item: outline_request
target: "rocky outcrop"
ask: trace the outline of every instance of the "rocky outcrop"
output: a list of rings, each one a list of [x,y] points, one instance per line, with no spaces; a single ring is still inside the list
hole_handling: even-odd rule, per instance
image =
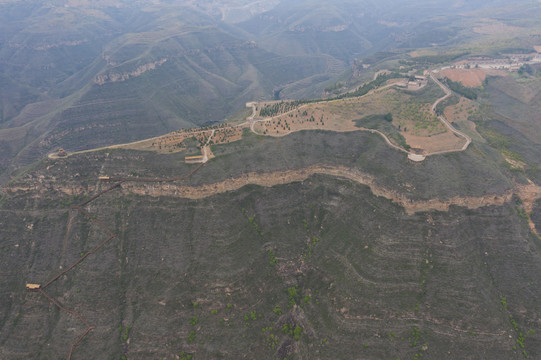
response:
[[[144,64],[138,67],[132,71],[123,73],[112,71],[106,74],[99,75],[95,77],[94,82],[99,85],[102,85],[106,83],[118,82],[125,81],[131,78],[139,76],[148,71],[153,70],[162,65],[169,59],[164,58],[157,61]]]
[[[528,185],[518,185],[514,188],[501,194],[493,194],[477,197],[457,196],[444,200],[436,198],[428,200],[414,200],[397,191],[380,186],[372,176],[350,168],[339,166],[314,165],[303,169],[278,171],[267,173],[246,173],[241,176],[210,184],[195,186],[188,186],[173,182],[159,182],[159,178],[152,182],[134,179],[117,179],[123,181],[122,192],[126,194],[135,194],[144,196],[201,199],[214,195],[231,191],[235,191],[250,184],[269,187],[308,180],[311,176],[319,174],[343,178],[368,186],[374,195],[386,198],[403,207],[408,215],[426,211],[448,211],[451,206],[458,206],[473,209],[493,205],[500,206],[512,199],[514,195],[520,197],[524,203],[526,212],[531,214],[533,201],[541,197],[541,187],[532,183]],[[98,191],[96,187],[85,188],[75,184],[58,184],[54,178],[38,178],[36,182],[22,186],[5,187],[4,191],[9,193],[33,191],[38,196],[48,189],[52,189],[70,195],[74,195]],[[535,232],[535,228],[530,220],[531,229]]]
[[[65,41],[49,44],[45,44],[33,46],[25,45],[26,44],[16,43],[11,42],[7,45],[12,48],[29,48],[34,50],[41,51],[47,50],[53,48],[57,48],[65,46],[75,46],[88,42],[87,38],[82,40],[66,41]]]

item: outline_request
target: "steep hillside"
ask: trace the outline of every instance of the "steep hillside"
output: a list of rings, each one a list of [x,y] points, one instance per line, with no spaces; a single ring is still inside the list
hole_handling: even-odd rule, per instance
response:
[[[541,82],[541,68],[537,67],[537,73],[531,75],[527,74],[520,76],[512,76],[489,78],[487,86],[481,100],[493,113],[477,119],[480,126],[481,132],[485,132],[487,139],[491,145],[500,150],[507,158],[516,159],[530,178],[538,184],[541,183],[541,135],[541,125],[540,106],[541,92],[540,88]]]
[[[0,68],[3,79],[1,87],[0,124],[1,159],[5,169],[11,164],[24,165],[59,147],[75,150],[143,138],[182,128],[220,121],[235,114],[247,100],[273,98],[276,87],[284,88],[306,78],[315,79],[313,75],[326,74],[314,83],[325,81],[343,70],[344,65],[323,54],[312,54],[304,56],[278,55],[261,49],[258,44],[247,40],[242,32],[199,11],[187,4],[156,4],[143,7],[135,3],[117,8],[104,4],[68,6],[57,6],[30,1],[22,4],[10,2],[0,5],[3,18],[0,54]]]
[[[232,191],[211,193],[200,199],[188,200],[166,191],[187,184],[212,183],[217,167],[227,165],[227,155],[221,154],[184,181],[154,183],[152,177],[185,176],[196,167],[180,164],[181,156],[117,151],[44,162],[31,174],[7,187],[1,204],[2,220],[2,287],[10,295],[1,299],[1,358],[65,358],[72,344],[87,328],[77,316],[60,310],[47,296],[65,309],[76,311],[89,325],[90,332],[73,349],[73,359],[93,357],[134,358],[228,358],[299,359],[364,357],[368,359],[395,358],[471,358],[518,359],[539,356],[540,278],[541,260],[539,239],[532,235],[516,197],[499,204],[471,209],[453,206],[447,211],[426,211],[408,215],[403,207],[353,180],[327,175],[311,175],[306,180],[269,187],[251,185]],[[128,181],[97,198],[90,197],[111,185],[96,182],[99,174],[138,176],[142,182]],[[43,293],[25,291],[25,282],[44,284],[79,259],[85,260],[44,288]],[[339,152],[342,140],[310,139],[314,144],[325,142],[327,148]],[[418,170],[406,163],[402,177]],[[416,189],[421,182],[409,177],[409,189]],[[269,149],[284,147],[283,140],[265,146]],[[375,177],[377,186],[384,186],[382,175]],[[370,135],[352,142],[365,143]],[[223,175],[238,177],[233,170]],[[233,163],[244,163],[238,156]],[[414,204],[416,195],[408,194]],[[374,155],[383,156],[380,148]]]
[[[420,0],[413,4],[392,0],[373,1],[273,0],[180,0],[0,0],[0,290],[0,359],[165,359],[178,360],[225,359],[305,360],[320,359],[539,359],[541,355],[541,88],[539,4],[529,2]]]
[[[413,7],[398,5],[396,0],[330,3],[320,1],[270,2],[230,1],[226,3],[183,1],[86,1],[62,0],[50,2],[5,0],[0,3],[0,172],[0,181],[5,182],[13,169],[30,163],[46,153],[61,146],[73,150],[144,138],[178,129],[216,122],[233,117],[245,101],[280,98],[308,98],[321,96],[322,91],[337,80],[351,78],[352,72],[348,68],[355,58],[390,50],[403,57],[408,48],[422,46],[448,47],[463,44],[466,39],[494,44],[493,35],[471,32],[473,26],[490,29],[494,20],[478,20],[478,14],[471,12],[487,6],[481,2],[458,3],[441,6],[441,2],[422,2]],[[525,29],[523,4],[514,4],[514,17],[505,20],[521,39],[531,39]],[[505,6],[507,0],[496,3]]]

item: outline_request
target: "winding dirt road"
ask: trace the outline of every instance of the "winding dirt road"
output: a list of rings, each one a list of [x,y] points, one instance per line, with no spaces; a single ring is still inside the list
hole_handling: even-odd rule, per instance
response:
[[[382,132],[378,130],[362,128],[354,131],[365,131],[377,134],[382,137],[389,146],[397,150],[406,154],[410,160],[417,162],[423,161],[428,156],[464,151],[472,141],[469,136],[461,132],[452,126],[443,115],[438,116],[436,113],[436,108],[439,103],[452,95],[452,91],[442,83],[430,71],[430,78],[445,92],[444,96],[436,100],[432,106],[431,111],[449,130],[458,136],[465,139],[465,144],[459,149],[453,149],[440,151],[424,154],[418,154],[405,149],[392,143],[388,137]],[[247,102],[246,107],[252,107],[252,114],[246,118],[246,121],[239,124],[227,126],[219,129],[228,129],[249,127],[252,133],[259,135],[264,135],[259,133],[255,129],[255,124],[259,122],[265,122],[272,121],[274,117],[262,119],[255,119],[257,112],[256,107],[258,102]],[[128,147],[153,140],[158,140],[165,137],[170,136],[170,134],[137,141],[130,143],[120,144],[102,147],[70,153],[66,154],[68,156],[102,150],[109,149]],[[211,132],[211,138],[215,131],[214,128],[190,132],[193,134],[204,133]],[[387,88],[395,86],[397,84],[388,84],[375,89],[369,92],[380,91]],[[55,159],[59,158],[56,153],[48,154],[48,158]],[[202,149],[204,157],[208,160],[207,149]],[[291,131],[278,136],[285,136],[291,134]],[[304,107],[302,106],[290,111],[292,112]],[[278,115],[282,116],[288,112]]]
[[[449,153],[465,151],[473,140],[467,135],[454,128],[443,115],[436,115],[436,108],[438,104],[452,95],[452,91],[442,83],[430,71],[430,77],[437,85],[441,87],[445,94],[444,96],[436,100],[432,106],[431,111],[444,125],[447,129],[456,135],[465,139],[464,145],[459,149],[444,150],[423,154],[414,153],[392,143],[386,135],[379,130],[362,128],[354,131],[366,131],[380,135],[388,145],[395,149],[407,154],[409,159],[416,162],[424,161],[427,156],[438,155]],[[256,108],[256,102],[246,103],[247,107],[252,107],[253,111],[252,115],[246,119],[250,126],[250,130],[257,135],[264,135],[257,132],[254,127],[257,122],[268,122],[279,116],[302,109],[305,105],[299,107],[288,112],[277,115],[278,116],[255,120]],[[391,87],[393,87],[397,84],[389,84],[382,87],[377,88],[369,92],[378,91]],[[295,131],[289,131],[289,132],[278,135],[279,136],[287,136]]]
[[[432,113],[437,116],[440,121],[451,131],[458,136],[464,138],[466,141],[461,149],[457,149],[440,151],[431,153],[426,156],[432,155],[449,153],[463,151],[471,144],[472,140],[469,136],[463,133],[450,124],[446,118],[442,115],[438,116],[436,112],[436,108],[439,103],[447,98],[452,95],[452,91],[448,88],[442,83],[434,76],[433,72],[430,72],[430,76],[433,81],[442,88],[445,93],[445,96],[437,100],[433,105],[431,109]]]

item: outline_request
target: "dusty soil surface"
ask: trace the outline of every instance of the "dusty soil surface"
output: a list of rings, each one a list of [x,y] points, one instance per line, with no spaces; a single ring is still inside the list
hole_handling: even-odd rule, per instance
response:
[[[541,186],[535,185],[532,181],[527,185],[523,185],[517,186],[517,194],[522,200],[524,205],[524,209],[528,215],[531,215],[533,208],[534,204],[541,196]],[[530,216],[528,218],[529,225],[532,231],[539,236],[541,236],[541,229],[536,229],[536,227]]]
[[[465,144],[466,140],[457,136],[448,130],[447,132],[427,137],[425,136],[418,136],[408,132],[402,133],[405,138],[407,142],[412,148],[417,148],[425,150],[423,153],[429,153],[447,150],[459,149]]]
[[[521,28],[513,26],[510,26],[502,22],[491,19],[480,19],[484,22],[473,29],[474,32],[479,34],[490,35],[507,33],[521,30]]]
[[[461,82],[464,86],[471,87],[477,87],[481,86],[486,78],[486,72],[481,69],[446,69],[441,72],[441,74],[447,77],[451,80],[457,82]]]
[[[186,147],[183,142],[187,139],[194,138],[201,144],[206,144],[210,140],[210,144],[222,144],[237,141],[242,138],[242,127],[232,127],[228,124],[223,124],[221,128],[209,129],[197,129],[181,130],[158,137],[133,143],[115,146],[128,149],[154,151],[161,153],[172,153],[184,150]]]
[[[239,125],[227,124],[197,129],[181,130],[161,136],[132,143],[113,146],[109,148],[122,148],[151,151],[162,153],[172,153],[186,150],[187,146],[186,140],[194,138],[199,149],[205,145],[223,144],[241,140],[244,127],[250,126],[256,134],[279,137],[303,130],[326,130],[340,132],[368,130],[355,125],[355,121],[371,115],[381,116],[390,112],[393,116],[393,124],[403,136],[411,147],[422,149],[424,154],[456,149],[460,149],[463,143],[437,119],[431,111],[432,104],[416,103],[408,100],[414,97],[410,94],[391,88],[393,82],[403,82],[403,79],[395,79],[384,87],[377,89],[362,97],[341,99],[332,101],[299,105],[286,108],[287,112],[271,117],[262,118],[259,114],[263,107],[283,102],[265,102],[254,105],[254,112],[245,123]],[[391,139],[386,136],[387,140],[393,146],[402,146]]]
[[[460,97],[459,103],[451,106],[447,106],[444,110],[444,115],[449,122],[454,122],[467,121],[469,116],[473,114],[478,108],[478,105],[472,101],[463,97]]]
[[[272,136],[281,136],[293,132],[303,130],[323,129],[334,131],[348,131],[359,130],[353,121],[368,115],[379,114],[383,114],[399,110],[400,106],[408,95],[391,88],[384,89],[380,88],[364,96],[355,98],[348,98],[318,103],[306,104],[301,106],[286,113],[258,121],[254,126],[254,130],[259,133]],[[403,80],[396,79],[389,82],[403,82]],[[274,103],[273,101],[268,103],[262,103],[261,106]]]
[[[364,131],[355,125],[354,121],[368,115],[393,113],[393,124],[400,129],[408,129],[408,132],[400,131],[410,146],[423,149],[426,153],[459,148],[464,144],[452,132],[448,131],[444,125],[430,113],[431,104],[417,105],[407,103],[408,95],[394,89],[386,89],[374,92],[362,97],[336,100],[327,102],[302,105],[292,111],[270,118],[259,120],[255,123],[253,128],[256,133],[271,136],[283,136],[296,131],[322,129],[340,132],[349,131]]]

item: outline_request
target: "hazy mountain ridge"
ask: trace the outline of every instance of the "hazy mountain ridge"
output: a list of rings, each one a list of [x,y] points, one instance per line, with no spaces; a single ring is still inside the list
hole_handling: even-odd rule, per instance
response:
[[[273,98],[280,94],[289,97],[317,97],[333,78],[346,71],[355,58],[388,48],[430,45],[434,42],[451,43],[464,33],[447,26],[444,20],[430,21],[448,11],[447,18],[486,6],[483,2],[449,4],[438,10],[439,3],[423,2],[416,8],[408,8],[394,0],[328,3],[319,1],[271,2],[264,5],[258,2],[240,1],[226,3],[182,1],[41,1],[26,0],[0,2],[0,71],[4,77],[0,86],[3,95],[0,104],[0,138],[4,168],[26,164],[59,147],[65,147],[72,150],[133,140],[165,133],[180,128],[221,121],[239,111],[246,101]],[[111,80],[123,80],[124,86],[96,89],[96,83],[104,85]],[[242,9],[243,16],[234,19],[228,9]],[[18,134],[15,138],[4,131],[11,128]],[[79,116],[83,108],[89,117]],[[29,104],[34,104],[29,110],[22,111]],[[69,129],[76,129],[72,137]]]
[[[0,176],[0,278],[0,359],[64,359],[79,336],[86,335],[73,349],[72,359],[288,359],[533,359],[541,357],[541,238],[541,211],[540,64],[516,71],[495,71],[476,87],[455,86],[449,97],[438,104],[446,89],[421,76],[472,56],[509,61],[508,53],[531,54],[541,34],[536,16],[541,6],[503,1],[420,1],[414,4],[394,1],[224,1],[0,0]],[[291,119],[320,107],[316,120],[330,124],[347,105],[354,123],[370,117],[405,135],[394,117],[423,115],[443,127],[432,111],[445,114],[454,127],[474,139],[468,148],[415,161],[371,128],[290,131]],[[61,147],[71,151],[142,139],[179,129],[213,124],[235,116],[238,121],[179,133],[185,138],[168,141],[148,140],[157,149],[109,148],[47,159],[44,155]],[[284,129],[276,136],[254,130],[253,117]],[[280,119],[256,117],[265,105],[269,110],[287,108]],[[246,101],[307,97],[305,102],[257,102],[251,110]],[[205,152],[206,164],[189,164],[184,157]],[[234,128],[235,141],[217,140],[217,136]],[[408,106],[393,108],[399,96],[407,92]],[[315,101],[323,95],[343,97],[344,102]],[[39,291],[27,291],[27,284],[41,284]],[[467,100],[460,92],[478,97]],[[13,172],[13,166],[31,165]]]

